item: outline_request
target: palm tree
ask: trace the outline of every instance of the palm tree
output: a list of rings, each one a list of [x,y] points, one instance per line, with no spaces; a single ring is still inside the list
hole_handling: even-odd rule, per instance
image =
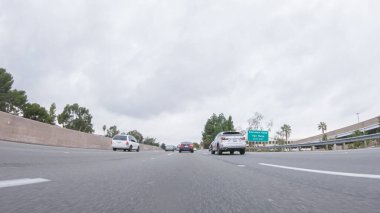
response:
[[[322,134],[324,134],[324,131],[327,130],[327,126],[325,122],[320,122],[318,126],[318,130],[322,130]]]
[[[322,130],[322,136],[324,140],[326,138],[325,133],[326,129],[327,131],[327,126],[325,122],[320,122],[318,125],[318,130]]]
[[[281,128],[281,130],[283,133],[285,137],[285,144],[288,144],[288,139],[290,136],[292,129],[291,131],[291,126],[287,124],[284,124]]]

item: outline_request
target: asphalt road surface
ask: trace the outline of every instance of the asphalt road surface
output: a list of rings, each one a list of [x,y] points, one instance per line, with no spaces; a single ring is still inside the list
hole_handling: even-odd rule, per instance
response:
[[[163,152],[165,151],[118,152],[99,150],[64,148],[22,144],[0,141],[0,212],[71,212],[219,212],[375,212],[380,212],[380,149],[353,150],[347,151],[272,153],[251,153],[219,156],[210,154],[207,150],[197,151],[193,153]]]

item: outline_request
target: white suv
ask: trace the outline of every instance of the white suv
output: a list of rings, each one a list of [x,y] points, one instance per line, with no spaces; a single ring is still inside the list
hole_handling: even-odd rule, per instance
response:
[[[136,152],[139,152],[139,144],[138,142],[133,136],[124,134],[119,134],[121,135],[117,135],[112,138],[112,145],[113,151],[116,151],[117,149],[121,149],[124,151],[129,151],[136,150]]]
[[[220,155],[224,152],[230,152],[230,154],[234,154],[235,151],[239,151],[241,155],[244,155],[246,146],[245,137],[239,132],[230,131],[226,132],[221,132],[217,134],[214,140],[211,144],[210,151],[211,149],[211,154],[215,154],[215,152]]]

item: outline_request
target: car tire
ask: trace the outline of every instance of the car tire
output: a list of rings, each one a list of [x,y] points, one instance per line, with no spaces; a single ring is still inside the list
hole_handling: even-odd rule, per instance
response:
[[[131,145],[128,150],[128,152],[131,152],[133,148],[132,145]]]
[[[136,152],[139,152],[139,145],[138,148],[137,147]]]
[[[234,151],[230,151],[230,155],[234,155]]]
[[[181,150],[179,150],[179,153],[181,153]]]
[[[241,150],[240,149],[240,154],[243,155],[245,154],[245,149]]]
[[[113,148],[113,151],[117,151],[117,149],[115,148]]]
[[[211,150],[211,154],[213,154],[214,156],[215,152],[216,151]]]
[[[127,149],[123,149],[123,150],[125,153]]]
[[[191,153],[194,153],[194,151],[191,151]]]
[[[217,146],[217,151],[218,155],[222,155],[222,152],[219,148],[219,146]]]

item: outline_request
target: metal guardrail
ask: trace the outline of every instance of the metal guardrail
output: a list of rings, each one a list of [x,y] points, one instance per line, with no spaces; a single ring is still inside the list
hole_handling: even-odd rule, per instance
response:
[[[343,144],[357,142],[363,142],[369,140],[380,139],[380,133],[376,133],[376,134],[365,135],[356,137],[353,137],[341,139],[332,140],[316,142],[307,143],[295,144],[282,145],[274,146],[261,147],[257,147],[255,148],[264,149],[274,149],[293,148],[311,147],[320,146],[337,144]]]

